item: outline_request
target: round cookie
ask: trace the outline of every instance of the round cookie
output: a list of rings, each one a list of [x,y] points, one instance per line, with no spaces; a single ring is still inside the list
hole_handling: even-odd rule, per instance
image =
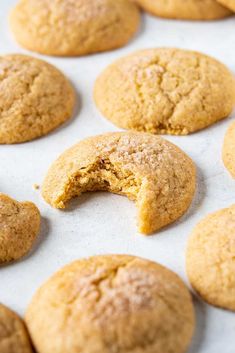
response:
[[[24,324],[20,317],[15,313],[0,303],[0,353],[33,353],[29,337]]]
[[[35,58],[23,55],[7,55],[0,57],[0,144],[9,144],[29,141],[47,134],[67,120],[72,116],[75,100],[75,95],[72,87],[62,73],[53,66],[45,62]]]
[[[186,255],[186,262],[189,279],[193,287],[205,301],[213,305],[233,310],[235,310],[235,222],[235,205],[210,214],[196,226],[189,240]]]
[[[223,148],[223,158],[224,164],[225,166],[234,178],[235,178],[235,122],[233,122],[228,129],[225,136]]]
[[[138,211],[138,221],[139,231],[145,234],[150,234],[173,222],[185,213],[191,203],[195,190],[195,167],[191,159],[181,150],[171,143],[157,136],[145,133],[131,132],[118,133],[111,133],[87,138],[63,153],[52,165],[44,181],[42,191],[44,199],[55,208],[65,208],[67,203],[70,199],[87,191],[104,190],[127,196],[131,200],[135,200]]]
[[[19,259],[29,252],[32,247],[35,240],[39,232],[40,222],[40,214],[38,209],[33,203],[29,202],[24,202],[20,203],[1,193],[0,194],[0,264],[6,262]]]
[[[204,128],[228,116],[233,109],[235,93],[235,82],[233,76],[225,66],[212,58],[200,53],[177,49],[159,48],[139,51],[118,60],[106,68],[96,81],[94,91],[94,96],[96,104],[105,117],[121,128],[143,131],[159,134],[165,134],[184,135]]]
[[[217,0],[217,1],[232,11],[235,12],[235,0]]]
[[[145,10],[157,16],[176,19],[191,20],[211,20],[223,18],[232,14],[227,8],[222,6],[214,0],[151,0],[135,0],[135,2],[141,6]]]
[[[108,256],[98,256],[73,262],[59,271],[38,290],[29,307],[26,314],[27,325],[36,349],[41,353],[108,353],[112,352],[153,353],[184,353],[190,342],[194,327],[194,312],[190,293],[178,276],[174,273],[160,265],[137,257],[120,255],[110,255]]]
[[[29,0],[20,0],[16,6],[12,11],[10,17],[10,25],[16,39],[22,46],[30,50],[50,55],[65,56],[77,56],[110,50],[123,46],[133,37],[137,30],[140,22],[140,14],[136,5],[130,1],[124,0]]]

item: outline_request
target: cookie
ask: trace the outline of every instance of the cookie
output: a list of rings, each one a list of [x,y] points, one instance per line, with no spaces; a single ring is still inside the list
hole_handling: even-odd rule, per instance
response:
[[[33,203],[29,202],[24,202],[20,203],[1,193],[0,194],[0,264],[6,262],[19,259],[29,252],[32,247],[35,240],[39,232],[40,222],[40,214],[38,209]]]
[[[15,313],[0,303],[0,353],[33,353],[29,337],[24,324],[20,317]]]
[[[195,190],[195,168],[193,162],[186,154],[173,144],[159,137],[147,133],[129,132],[119,133],[109,133],[85,139],[62,154],[52,165],[44,181],[42,191],[44,199],[55,208],[65,208],[67,203],[70,199],[87,191],[104,190],[127,196],[131,200],[135,200],[138,210],[138,223],[140,232],[149,234],[176,220],[185,213],[191,203]]]
[[[230,127],[229,127],[225,136],[223,148],[223,158],[224,164],[225,166],[234,178],[235,178],[235,122],[233,122]]]
[[[194,327],[194,312],[190,294],[181,280],[175,273],[160,265],[137,257],[121,255],[107,255],[94,257],[77,261],[64,267],[45,283],[37,292],[28,308],[26,315],[26,322],[34,344],[37,350],[41,353],[51,352],[56,353],[108,353],[112,352],[165,353],[184,353],[190,342]]]
[[[187,20],[211,20],[223,18],[227,16],[231,15],[231,13],[226,7],[222,6],[214,0],[158,0],[135,0],[135,2],[141,6],[145,10],[149,12],[154,15],[167,18],[180,19]]]
[[[8,55],[0,57],[0,144],[9,144],[29,141],[47,134],[72,117],[75,101],[75,96],[73,88],[63,74],[53,66],[41,60],[31,57],[23,55]]]
[[[235,0],[217,0],[217,1],[232,11],[235,12]]]
[[[235,205],[228,208],[218,211],[209,215],[196,226],[189,240],[186,257],[187,272],[191,283],[193,287],[205,301],[213,305],[228,309],[235,310],[235,222]]]
[[[159,134],[185,135],[204,128],[228,116],[233,109],[235,93],[235,82],[233,77],[226,67],[214,59],[200,53],[178,49],[160,48],[139,51],[118,60],[106,68],[96,81],[94,91],[94,96],[97,106],[104,116],[118,126],[122,128]]]
[[[77,56],[110,50],[123,46],[133,37],[137,30],[140,22],[140,12],[135,4],[126,0],[30,0],[20,0],[16,6],[12,11],[10,17],[10,26],[18,43],[27,49],[44,54],[59,56]]]

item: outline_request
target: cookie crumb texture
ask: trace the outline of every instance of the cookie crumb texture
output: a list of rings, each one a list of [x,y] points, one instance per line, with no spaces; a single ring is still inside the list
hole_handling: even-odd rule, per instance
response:
[[[38,209],[33,203],[29,202],[24,202],[20,203],[1,193],[0,194],[0,264],[6,262],[19,259],[29,252],[32,247],[35,240],[39,232],[40,224],[40,214]]]
[[[235,0],[217,0],[218,2],[226,7],[232,11],[235,12]]]
[[[16,39],[22,46],[30,50],[50,55],[67,56],[77,56],[114,49],[125,45],[137,31],[140,21],[140,14],[136,5],[126,0],[25,0],[21,0],[12,11],[10,17],[10,25]]]
[[[40,185],[35,183],[36,184],[33,184],[34,191],[35,190],[39,190],[40,189]]]
[[[72,87],[62,73],[53,66],[45,62],[29,56],[21,55],[9,55],[0,57],[0,144],[8,144],[24,142],[46,135],[71,117],[73,112],[75,97]]]
[[[147,133],[127,132],[125,133],[110,133],[85,139],[65,152],[53,163],[43,184],[42,192],[45,200],[55,208],[65,208],[66,204],[70,199],[87,191],[104,190],[127,196],[131,200],[135,200],[138,210],[138,222],[140,232],[147,234],[151,233],[174,221],[186,212],[192,200],[195,190],[195,168],[191,159],[176,146],[161,138]]]
[[[0,303],[0,353],[33,353],[29,337],[24,324],[20,317],[12,311]]]
[[[177,49],[162,48],[139,51],[118,60],[104,70],[95,82],[94,96],[96,104],[105,117],[121,128],[160,134],[185,135],[204,128],[228,116],[232,111],[235,99],[235,79],[225,66],[212,58],[196,52]]]
[[[223,148],[223,158],[224,164],[225,166],[234,178],[235,178],[235,123],[234,121],[228,129],[225,136]]]
[[[196,226],[189,240],[186,257],[187,272],[191,283],[194,288],[204,300],[213,305],[235,311],[235,205],[230,207],[216,212],[209,215]]]
[[[142,259],[130,256],[113,255],[109,256],[99,256],[77,261],[66,266],[58,272],[37,291],[26,313],[26,322],[36,349],[41,353],[109,353],[114,352],[131,353],[184,353],[190,342],[194,328],[194,313],[190,293],[178,276],[161,265]]]
[[[231,11],[230,11],[225,7],[220,5],[217,1],[213,0],[150,0],[135,0],[135,2],[141,6],[145,10],[157,16],[176,19],[193,20],[213,20],[223,18],[227,16],[231,15]],[[225,2],[227,0],[222,0],[223,1]]]

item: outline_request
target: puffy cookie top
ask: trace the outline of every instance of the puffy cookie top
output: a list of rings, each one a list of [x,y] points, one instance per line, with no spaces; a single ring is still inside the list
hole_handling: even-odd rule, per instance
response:
[[[231,15],[231,11],[230,11],[225,7],[220,5],[217,1],[213,0],[157,0],[136,0],[137,3],[146,10],[158,16],[169,18],[181,19],[190,20],[210,20],[219,19]],[[235,0],[222,0],[221,3],[226,2],[233,1]]]
[[[140,20],[140,15],[136,5],[130,1],[122,0],[20,0],[12,12],[10,18],[10,22],[12,30],[18,42],[27,48],[31,50],[50,55],[68,56],[85,55],[91,53],[113,49],[125,45],[137,30]]]
[[[167,224],[172,222],[183,214],[190,205],[195,189],[195,167],[190,158],[176,146],[161,138],[150,134],[134,132],[126,132],[122,133],[110,133],[85,139],[62,154],[52,165],[43,183],[43,198],[55,208],[64,208],[67,201],[85,191],[104,190],[126,195],[131,199],[136,201],[139,215],[139,226],[142,233],[151,233]]]
[[[36,347],[40,351],[51,351],[55,353],[100,352],[104,353],[112,351],[123,352],[133,351],[162,353],[172,351],[173,347],[175,353],[184,352],[189,343],[192,335],[194,324],[194,317],[193,308],[189,292],[177,275],[162,266],[146,260],[130,256],[111,255],[109,256],[99,256],[77,261],[65,267],[57,273],[39,289],[29,307],[26,316],[27,324]]]
[[[23,55],[7,55],[0,57],[0,144],[17,143],[31,140],[46,134],[70,118],[72,114],[74,106],[74,92],[70,84],[61,72],[51,65],[41,60],[31,57]]]
[[[2,263],[18,259],[25,255],[31,248],[38,234],[40,225],[40,214],[38,209],[33,203],[29,202],[24,202],[20,203],[1,193],[0,194],[0,263]]]
[[[207,301],[211,304],[233,310],[235,310],[235,237],[235,205],[232,205],[231,207],[214,212],[203,219],[195,228],[189,240],[186,255],[187,271],[191,282],[196,291]]]
[[[197,52],[170,48],[158,48],[138,51],[132,54],[117,60],[105,69],[96,80],[94,91],[95,102],[103,115],[117,125],[123,128],[154,133],[184,135],[204,128],[228,116],[233,110],[235,98],[235,80],[231,73],[223,64],[212,58]]]
[[[24,324],[20,317],[9,309],[0,303],[0,353],[33,353],[29,337]]]

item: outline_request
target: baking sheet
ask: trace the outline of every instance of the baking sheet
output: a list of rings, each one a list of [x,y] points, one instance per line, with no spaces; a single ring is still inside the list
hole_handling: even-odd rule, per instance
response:
[[[92,98],[92,91],[95,78],[103,69],[115,59],[139,49],[166,46],[198,50],[213,56],[226,64],[235,72],[235,17],[215,22],[187,22],[158,19],[144,14],[140,31],[129,45],[116,51],[78,58],[57,58],[42,56],[22,50],[14,41],[8,29],[7,15],[16,0],[0,0],[0,54],[25,53],[43,58],[61,69],[71,80],[77,91],[78,104],[72,120],[46,137],[24,144],[8,146],[0,145],[0,191],[10,195],[18,200],[30,200],[36,203],[42,213],[42,223],[39,239],[31,254],[19,262],[0,267],[0,301],[23,315],[28,304],[35,290],[55,271],[72,260],[96,254],[113,253],[122,253],[136,255],[157,261],[175,271],[187,282],[184,264],[184,256],[187,239],[194,225],[208,213],[235,203],[235,183],[223,166],[221,158],[221,151],[224,134],[232,118],[227,119],[201,132],[185,137],[165,137],[176,144],[192,157],[198,168],[198,190],[192,206],[186,215],[177,222],[153,236],[145,237],[137,232],[135,205],[126,198],[108,193],[95,193],[85,194],[72,202],[68,210],[60,211],[53,209],[43,201],[39,191],[32,188],[35,183],[40,185],[52,161],[67,148],[85,137],[109,131],[118,131],[116,127],[103,118],[96,108]],[[235,314],[230,312],[214,308],[195,298],[197,321],[197,327],[190,353],[235,353]]]

